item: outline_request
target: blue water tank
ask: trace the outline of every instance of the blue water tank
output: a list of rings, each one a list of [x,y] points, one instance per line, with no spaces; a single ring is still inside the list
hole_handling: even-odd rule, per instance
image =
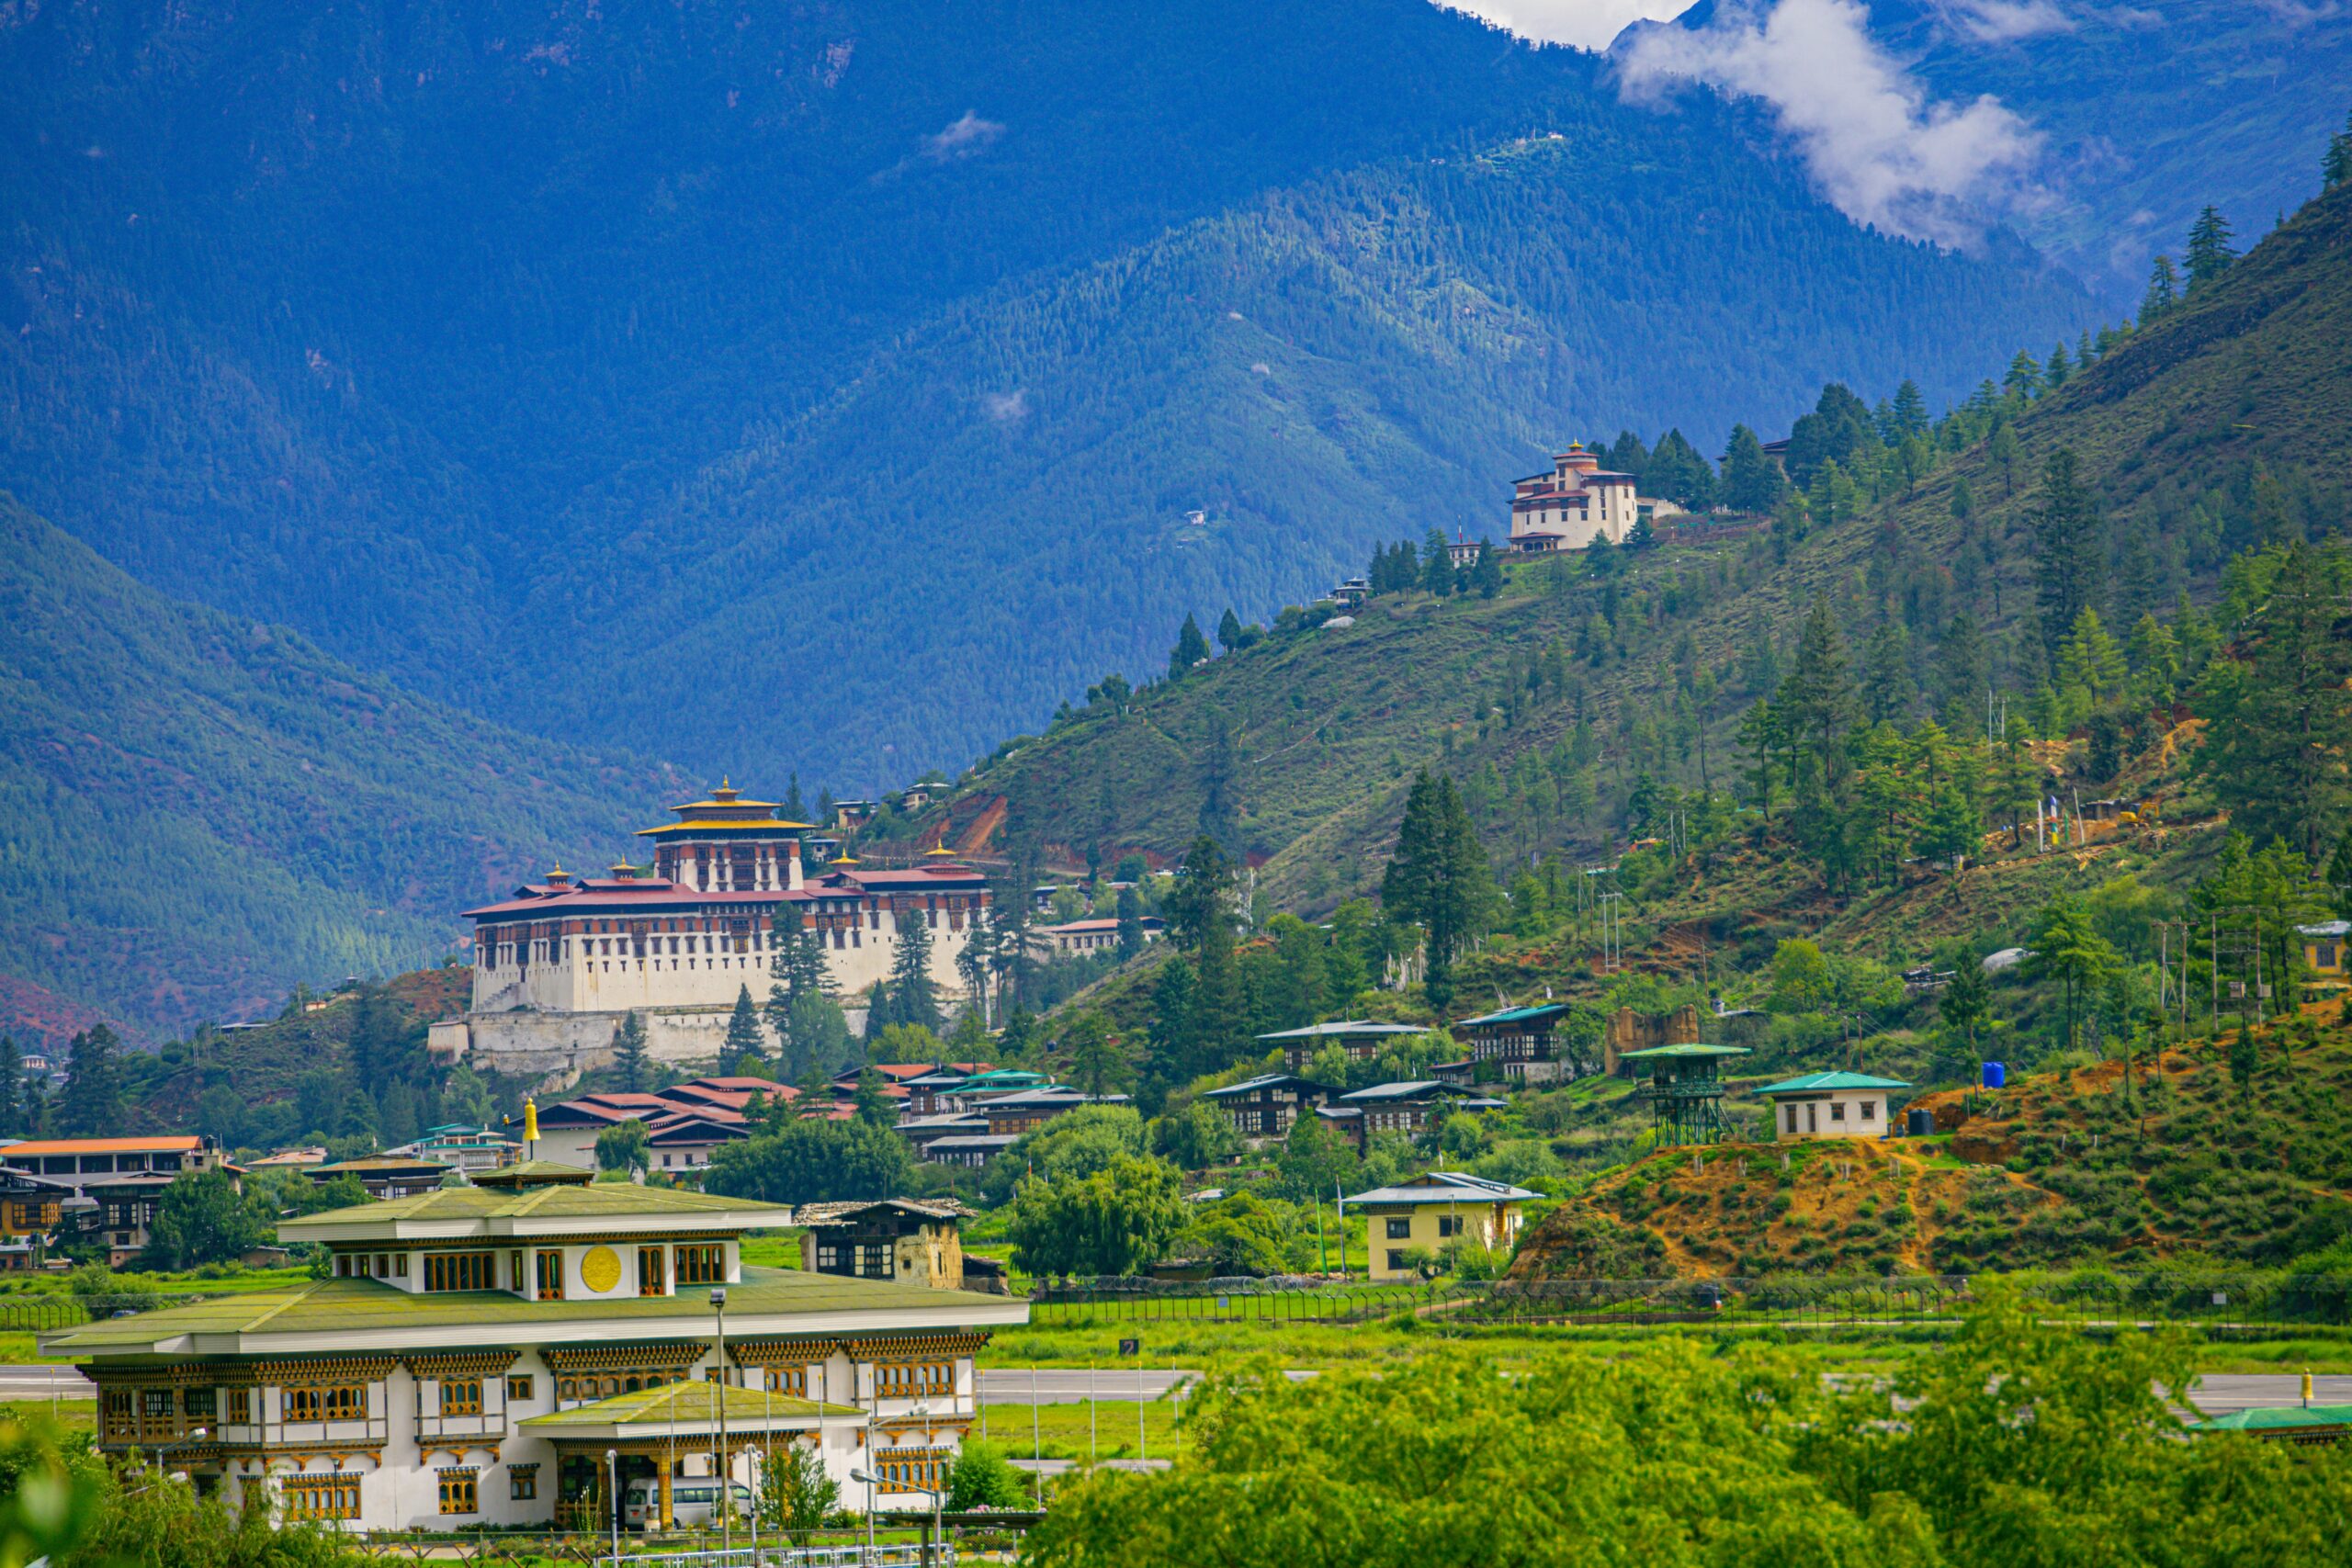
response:
[[[1982,1064],[1982,1086],[1987,1089],[2000,1089],[2006,1086],[2006,1070],[2005,1064],[1994,1061],[1986,1061]]]

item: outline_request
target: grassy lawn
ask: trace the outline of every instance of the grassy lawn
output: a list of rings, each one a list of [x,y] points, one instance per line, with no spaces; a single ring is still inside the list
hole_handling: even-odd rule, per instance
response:
[[[1085,1402],[1029,1406],[1007,1404],[987,1406],[987,1440],[1015,1460],[1035,1457],[1080,1461],[1140,1457],[1139,1449],[1148,1447],[1148,1458],[1172,1459],[1182,1450],[1178,1404],[1163,1399],[1141,1404],[1131,1397],[1123,1401],[1103,1397],[1091,1406]],[[1138,1433],[1138,1408],[1145,1425]],[[1105,1374],[1106,1389],[1114,1374]]]
[[[67,1364],[77,1359],[73,1356],[44,1357],[37,1351],[35,1334],[29,1331],[0,1331],[0,1365],[26,1365],[40,1363]]]
[[[52,1419],[65,1431],[95,1432],[96,1405],[94,1400],[62,1400],[53,1406],[47,1401],[0,1402],[0,1424],[15,1422],[47,1422]]]

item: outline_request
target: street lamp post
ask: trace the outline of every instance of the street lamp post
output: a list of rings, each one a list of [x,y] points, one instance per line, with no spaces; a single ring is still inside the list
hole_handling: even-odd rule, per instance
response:
[[[711,1289],[708,1296],[717,1319],[717,1364],[714,1399],[717,1408],[717,1455],[720,1472],[717,1479],[722,1532],[722,1551],[731,1551],[732,1486],[731,1466],[727,1450],[725,1389],[724,1310],[727,1297],[724,1287]]]
[[[619,1561],[619,1538],[621,1523],[622,1501],[617,1483],[617,1450],[608,1449],[606,1453],[608,1490],[611,1511],[610,1528],[611,1531],[612,1559],[616,1568]]]

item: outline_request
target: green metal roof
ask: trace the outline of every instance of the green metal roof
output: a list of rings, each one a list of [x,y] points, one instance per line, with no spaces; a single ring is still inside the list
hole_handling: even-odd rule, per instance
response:
[[[1748,1048],[1716,1044],[1679,1043],[1620,1054],[1620,1060],[1629,1060],[1724,1057],[1749,1054]]]
[[[504,1218],[571,1219],[675,1218],[684,1216],[770,1211],[778,1225],[788,1223],[789,1207],[682,1190],[612,1182],[583,1185],[535,1185],[515,1189],[481,1187],[447,1189],[279,1222],[280,1239],[304,1240],[307,1233],[359,1222],[373,1225],[406,1221],[458,1221]]]
[[[1770,1095],[1786,1092],[1814,1092],[1836,1090],[1882,1089],[1907,1089],[1913,1086],[1909,1082],[1844,1071],[1827,1071],[1799,1077],[1757,1089],[1758,1095]]]
[[[2255,1431],[2352,1426],[2352,1404],[2318,1404],[2307,1406],[2272,1407],[2245,1409],[2188,1424],[2192,1431]]]
[[[189,1335],[285,1335],[394,1328],[419,1332],[496,1324],[524,1328],[587,1321],[625,1323],[632,1336],[708,1337],[713,1316],[702,1292],[666,1297],[594,1297],[540,1303],[499,1291],[413,1294],[376,1280],[337,1278],[300,1282],[282,1289],[238,1294],[74,1326],[42,1337],[45,1354],[110,1350],[128,1353]],[[988,1308],[984,1321],[997,1320],[1011,1298],[819,1273],[745,1267],[740,1281],[728,1286],[730,1321],[775,1314]]]
[[[1430,1032],[1423,1026],[1359,1021],[1340,1021],[1319,1023],[1291,1030],[1261,1034],[1255,1038],[1264,1041],[1301,1040],[1321,1038],[1370,1037],[1426,1034]]]
[[[1566,1013],[1568,1005],[1561,1003],[1544,1004],[1509,1008],[1488,1014],[1459,1021],[1453,1027],[1464,1028],[1511,1022],[1530,1021]]]
[[[543,1436],[559,1437],[582,1429],[715,1426],[719,1412],[721,1385],[695,1378],[616,1395],[598,1402],[522,1420],[516,1425]],[[729,1385],[724,1387],[724,1415],[730,1429],[747,1434],[767,1425],[804,1427],[826,1416],[863,1416],[860,1409]]]

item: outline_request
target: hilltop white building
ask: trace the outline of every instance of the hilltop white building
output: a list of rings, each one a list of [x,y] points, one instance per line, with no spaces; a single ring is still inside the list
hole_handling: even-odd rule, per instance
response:
[[[1555,458],[1553,470],[1515,480],[1510,506],[1510,547],[1523,554],[1585,548],[1598,537],[1620,545],[1635,525],[1639,513],[1636,480],[1632,475],[1600,469],[1598,457],[1578,442]]]

